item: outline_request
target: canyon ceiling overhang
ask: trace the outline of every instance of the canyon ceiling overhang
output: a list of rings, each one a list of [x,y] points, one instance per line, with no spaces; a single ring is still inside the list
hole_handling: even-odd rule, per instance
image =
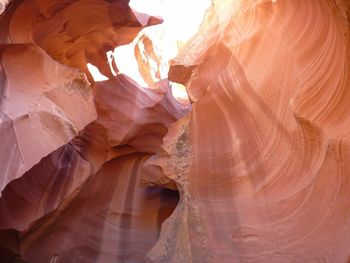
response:
[[[0,0],[0,238],[0,263],[24,262],[35,263],[186,262],[205,263],[223,262],[284,263],[307,262],[347,263],[350,259],[350,5],[347,0],[113,0]]]

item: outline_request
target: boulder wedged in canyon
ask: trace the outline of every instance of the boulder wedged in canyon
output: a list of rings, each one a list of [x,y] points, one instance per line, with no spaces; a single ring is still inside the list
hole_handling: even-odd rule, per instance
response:
[[[350,128],[349,5],[348,1],[270,0],[213,0],[204,5],[204,0],[180,1],[164,14],[174,14],[173,21],[165,15],[163,24],[152,26],[162,21],[142,10],[132,11],[127,1],[79,0],[52,0],[18,1],[14,0],[0,18],[0,39],[2,46],[0,79],[1,111],[4,117],[2,132],[6,138],[1,149],[1,169],[6,169],[0,180],[4,189],[0,198],[0,262],[104,262],[327,262],[346,263],[350,257],[350,193],[350,151],[349,136]],[[191,33],[191,11],[193,20],[200,18],[197,31]],[[26,167],[17,161],[24,155]],[[161,7],[167,6],[167,1],[159,1]]]

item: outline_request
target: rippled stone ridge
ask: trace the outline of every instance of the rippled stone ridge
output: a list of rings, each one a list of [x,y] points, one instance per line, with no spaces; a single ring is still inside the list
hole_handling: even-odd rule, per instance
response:
[[[0,188],[0,262],[58,263],[167,262],[211,263],[218,262],[286,263],[307,262],[347,263],[350,259],[350,4],[348,0],[244,0],[178,1],[175,6],[170,0],[150,1],[148,7],[136,0],[13,0],[0,1]]]

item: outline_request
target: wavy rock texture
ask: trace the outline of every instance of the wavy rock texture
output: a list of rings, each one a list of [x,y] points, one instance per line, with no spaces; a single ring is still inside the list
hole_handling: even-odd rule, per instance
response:
[[[171,129],[164,140],[163,152],[156,157],[154,163],[162,168],[166,176],[174,180],[179,187],[181,200],[173,215],[164,223],[160,240],[147,256],[150,262],[348,262],[349,257],[349,191],[349,122],[349,30],[348,25],[332,1],[215,1],[215,6],[208,13],[200,32],[175,61],[171,74],[172,79],[186,82],[193,107],[191,114]]]
[[[0,40],[2,44],[0,75],[0,128],[3,139],[0,151],[0,182],[3,190],[0,199],[0,262],[291,262],[348,262],[350,258],[350,193],[350,163],[349,20],[349,2],[344,0],[292,0],[213,0],[196,34],[186,41],[163,25],[144,27],[159,23],[160,19],[129,9],[128,1],[78,0],[14,0],[0,17]],[[172,82],[183,83],[187,88],[189,100],[176,99],[174,91],[180,85]],[[97,67],[107,80],[98,82],[88,63]]]
[[[71,144],[67,144],[44,158],[37,164],[20,178],[9,183],[3,191],[3,195],[0,199],[0,229],[10,229],[25,230],[30,224],[49,212],[51,212],[60,205],[63,201],[77,190],[93,172],[91,166],[87,161],[83,159]]]
[[[188,106],[184,106],[175,101],[169,92],[165,93],[165,88],[160,88],[157,92],[154,90],[142,89],[128,78],[121,75],[112,80],[96,84],[94,97],[98,112],[98,119],[89,125],[70,143],[46,157],[37,165],[21,178],[8,185],[4,191],[4,195],[0,200],[0,213],[4,215],[0,220],[0,228],[4,229],[9,228],[24,230],[34,221],[57,208],[66,198],[71,199],[75,195],[74,191],[82,185],[89,176],[93,174],[106,162],[114,158],[132,153],[140,152],[148,154],[155,154],[161,143],[161,139],[165,134],[169,125],[188,112]],[[168,179],[166,183],[173,189],[177,189]],[[148,186],[156,183],[147,182]]]
[[[171,214],[178,200],[175,192],[167,191],[161,188],[146,188],[141,186],[142,165],[147,158],[145,154],[130,154],[113,160],[105,164],[97,174],[89,179],[83,187],[82,191],[72,199],[66,207],[57,211],[36,223],[22,238],[21,251],[30,262],[47,262],[56,257],[63,262],[142,262],[145,255],[156,241],[163,220]]]
[[[10,233],[14,242],[10,251],[5,245],[2,259],[24,258],[30,262],[67,261],[76,262],[80,260],[92,262],[98,261],[102,262],[120,260],[132,262],[141,261],[156,241],[162,221],[170,215],[179,200],[176,192],[159,188],[141,186],[144,161],[157,152],[169,125],[174,122],[190,110],[190,106],[181,104],[173,98],[167,80],[161,80],[153,90],[144,89],[128,77],[121,75],[115,77],[110,73],[111,69],[106,62],[105,52],[111,48],[130,41],[142,28],[136,20],[130,22],[130,10],[125,2],[113,3],[105,1],[79,1],[55,2],[23,1],[14,9],[8,11],[5,15],[10,30],[3,32],[5,42],[24,43],[15,46],[29,46],[39,50],[35,45],[39,45],[54,58],[62,63],[80,68],[89,76],[90,72],[86,68],[87,62],[97,65],[100,71],[112,79],[92,86],[94,102],[97,110],[98,118],[84,129],[74,140],[47,156],[20,178],[7,185],[0,200],[0,229],[13,228],[24,232],[22,234]],[[81,239],[70,239],[79,231],[84,238],[90,230],[96,242],[81,243]],[[86,114],[90,111],[75,104],[73,109],[76,114]],[[38,242],[37,235],[50,237],[57,230],[55,239]],[[8,232],[3,232],[0,239],[8,239]],[[62,228],[56,228],[57,222],[62,222]],[[36,66],[22,65],[28,70]],[[65,43],[65,38],[77,38]],[[112,165],[103,164],[110,160]],[[81,216],[70,217],[72,213]],[[63,97],[61,103],[67,103]],[[74,203],[79,203],[79,210]],[[156,183],[147,182],[150,186]],[[73,226],[81,226],[80,230]],[[158,20],[152,19],[151,24]],[[98,202],[96,195],[101,197]],[[87,11],[82,14],[82,8]],[[43,249],[43,244],[49,245]]]

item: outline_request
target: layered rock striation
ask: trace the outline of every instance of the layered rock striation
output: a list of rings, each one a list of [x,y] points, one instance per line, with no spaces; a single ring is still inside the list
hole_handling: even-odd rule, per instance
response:
[[[350,205],[349,200],[350,153],[349,140],[350,127],[349,32],[349,5],[347,1],[271,0],[228,1],[213,0],[207,4],[181,1],[161,19],[131,8],[128,1],[81,0],[75,1],[13,0],[0,18],[1,61],[0,74],[0,132],[3,138],[0,153],[0,262],[291,262],[349,262]],[[166,16],[187,8],[182,15],[189,28],[196,29],[190,36],[186,26]],[[201,23],[190,25],[191,10],[203,13],[194,17]],[[163,8],[166,2],[158,1]]]

